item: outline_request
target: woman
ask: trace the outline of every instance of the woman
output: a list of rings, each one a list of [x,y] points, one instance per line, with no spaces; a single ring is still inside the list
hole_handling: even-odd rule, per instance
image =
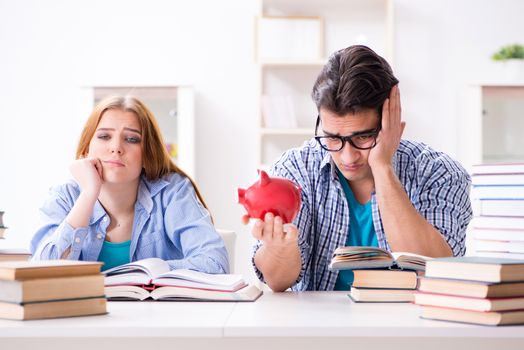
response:
[[[230,270],[224,242],[214,228],[202,197],[193,181],[172,162],[166,150],[157,124],[152,114],[144,104],[135,97],[108,97],[97,105],[85,125],[78,144],[75,161],[69,167],[74,179],[51,190],[49,197],[41,209],[45,222],[32,239],[31,248],[34,260],[62,258],[104,262],[103,270],[125,263],[151,257],[157,257],[166,260],[172,269],[185,268],[211,273],[226,273]]]

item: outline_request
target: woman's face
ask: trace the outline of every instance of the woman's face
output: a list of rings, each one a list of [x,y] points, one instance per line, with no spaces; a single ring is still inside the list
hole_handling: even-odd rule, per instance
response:
[[[137,116],[132,112],[125,111],[118,109],[110,109],[105,111],[90,142],[87,156],[97,158],[101,161],[103,178],[106,183],[122,184],[136,181],[140,176],[143,167],[142,152],[142,131]]]

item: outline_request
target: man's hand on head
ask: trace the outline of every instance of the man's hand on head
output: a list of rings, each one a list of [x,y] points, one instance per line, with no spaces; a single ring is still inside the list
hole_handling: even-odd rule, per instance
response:
[[[400,94],[398,85],[392,86],[392,88],[388,99],[384,102],[382,110],[382,126],[377,138],[377,145],[370,151],[369,155],[368,162],[373,172],[381,168],[391,166],[391,161],[393,156],[397,150],[406,124],[401,118],[401,107]]]

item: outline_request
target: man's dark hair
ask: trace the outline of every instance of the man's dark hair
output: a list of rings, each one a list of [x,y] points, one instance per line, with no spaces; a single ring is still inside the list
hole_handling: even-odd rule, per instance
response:
[[[313,88],[312,97],[319,111],[321,107],[339,115],[358,112],[365,109],[376,109],[381,118],[382,106],[389,95],[391,88],[398,83],[398,79],[394,76],[391,68],[386,60],[364,45],[355,45],[338,51],[331,55],[318,77]]]

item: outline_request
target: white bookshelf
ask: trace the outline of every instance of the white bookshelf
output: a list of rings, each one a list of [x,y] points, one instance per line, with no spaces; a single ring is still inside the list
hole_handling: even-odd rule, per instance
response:
[[[463,106],[462,116],[459,121],[459,145],[460,159],[469,171],[474,164],[508,162],[524,162],[524,82],[513,82],[507,81],[474,83],[466,87]]]
[[[124,95],[128,94],[139,98],[150,109],[158,123],[166,146],[170,144],[169,148],[176,147],[177,151],[172,152],[173,161],[185,172],[195,179],[195,139],[194,94],[193,88],[185,86],[94,86],[85,89],[85,98],[89,99],[92,104],[90,108],[101,99],[110,95]]]
[[[258,160],[261,168],[266,168],[285,150],[302,145],[304,141],[314,136],[314,129],[317,113],[316,107],[310,96],[315,81],[330,54],[340,49],[356,44],[363,44],[369,46],[393,64],[394,12],[394,0],[327,0],[323,1],[307,0],[300,1],[286,0],[259,0],[259,13],[255,21],[257,26],[261,18],[283,18],[291,21],[305,19],[312,22],[317,18],[321,26],[319,33],[321,39],[317,47],[304,49],[304,57],[300,57],[300,52],[290,52],[286,47],[280,58],[267,58],[266,54],[260,52],[259,36],[260,32],[258,26],[255,32],[255,57],[258,79],[256,112],[259,116],[258,141]],[[278,113],[272,125],[267,111],[276,109],[268,107],[268,96],[270,101],[286,99],[286,103],[279,103],[286,112]],[[289,117],[284,123],[287,127],[278,126],[280,119]],[[291,23],[288,31],[296,31],[296,23]],[[273,33],[275,40],[279,40],[279,34],[276,29]],[[299,33],[296,42],[305,42]],[[310,27],[305,27],[304,32],[311,33]],[[290,34],[286,32],[281,34],[289,39]],[[272,52],[271,56],[278,56],[278,52]],[[311,36],[317,39],[316,32]],[[318,51],[317,57],[311,55]]]

